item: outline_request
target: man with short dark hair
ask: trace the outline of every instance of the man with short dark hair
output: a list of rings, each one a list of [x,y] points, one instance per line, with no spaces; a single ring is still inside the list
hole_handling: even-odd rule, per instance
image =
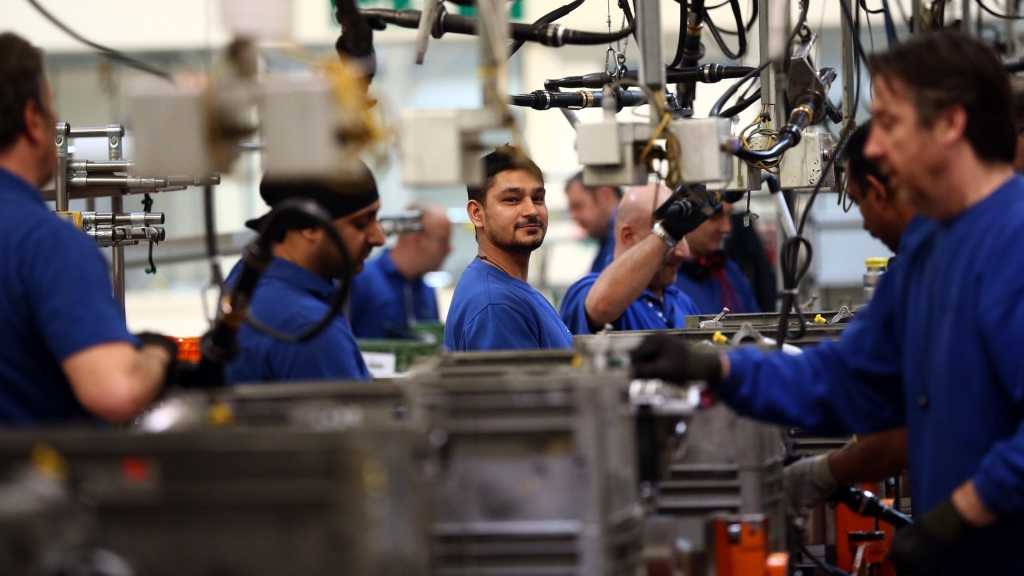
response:
[[[407,209],[420,211],[423,230],[401,234],[393,248],[384,250],[376,259],[367,262],[365,269],[353,279],[349,308],[353,332],[357,338],[410,338],[410,327],[419,322],[438,321],[437,299],[434,290],[423,281],[424,274],[440,270],[450,250],[451,223],[444,208],[424,202],[415,202]]]
[[[928,219],[918,230],[904,232],[898,259],[882,277],[871,303],[853,319],[838,342],[826,342],[797,356],[769,354],[750,347],[711,353],[653,336],[633,354],[637,376],[709,381],[713,392],[744,415],[832,434],[864,433],[907,426],[915,522],[896,534],[889,557],[899,572],[917,575],[1015,573],[1020,565],[1017,548],[1024,539],[1024,357],[1024,262],[1019,251],[1024,232],[1024,181],[1012,168],[1016,138],[1008,78],[997,56],[979,40],[961,34],[935,33],[918,36],[868,60],[874,89],[873,122],[863,155],[876,161],[896,194]]]
[[[651,207],[662,205],[671,195],[671,190],[655,183],[629,189],[618,208],[615,229],[616,248],[611,264],[600,273],[591,273],[571,286],[562,301],[560,315],[572,333],[578,335],[594,334],[609,324],[614,330],[652,330],[685,328],[685,316],[699,313],[693,301],[673,285],[681,262],[689,253],[684,235],[703,218],[688,215],[655,222]]]
[[[286,214],[287,223],[281,227],[273,241],[274,259],[261,276],[251,302],[251,314],[265,325],[279,332],[295,334],[307,329],[325,316],[330,308],[330,298],[341,275],[352,276],[361,270],[373,247],[383,245],[385,238],[376,217],[380,204],[373,176],[364,166],[361,175],[349,182],[313,180],[281,180],[266,176],[260,186],[261,197],[272,207],[287,199],[302,198],[314,200],[334,218],[334,225],[346,247],[348,270],[341,270],[345,259],[324,231],[304,216]],[[370,376],[345,315],[339,312],[324,331],[305,343],[281,342],[244,324],[238,331],[239,357],[225,368],[226,381],[233,383],[319,379],[370,380]],[[250,228],[260,230],[268,215],[245,223]],[[227,280],[232,285],[242,270],[239,262]]]
[[[711,217],[686,236],[692,254],[681,265],[675,286],[695,301],[699,314],[716,314],[726,307],[733,313],[752,313],[760,311],[749,282],[737,264],[728,259],[721,247],[723,239],[732,232],[730,217],[733,208],[731,203],[723,202],[721,212]]]
[[[141,412],[161,391],[169,368],[178,353],[176,343],[151,333],[135,338],[128,331],[120,309],[114,299],[107,264],[92,240],[48,211],[38,189],[52,178],[57,162],[55,142],[57,117],[52,107],[53,93],[44,73],[42,52],[11,32],[0,34],[0,197],[4,203],[0,215],[0,321],[0,426],[27,425],[99,418],[116,422],[127,420]]]
[[[622,197],[622,191],[616,186],[604,186],[588,187],[583,184],[583,173],[579,172],[570,179],[566,186],[565,190],[572,219],[587,232],[589,238],[597,240],[600,244],[600,249],[593,262],[591,272],[599,274],[611,261],[616,246],[615,231],[615,219],[616,209]]]
[[[572,337],[550,303],[527,283],[530,254],[542,245],[547,228],[548,218],[543,177],[539,168],[519,151],[506,145],[484,157],[485,181],[481,187],[468,186],[467,212],[476,229],[478,256],[464,271],[456,287],[445,324],[445,348],[450,351],[561,348],[572,348]]]
[[[908,463],[906,428],[902,427],[867,435],[839,450],[798,461],[785,468],[784,480],[789,510],[799,513],[823,503],[841,486],[853,486],[865,483],[878,482],[899,475],[906,470]],[[904,240],[910,243],[915,235],[927,222],[923,217],[915,217],[914,209],[898,200],[895,193],[884,184],[886,180],[877,162],[864,156],[864,148],[872,126],[870,121],[855,130],[848,139],[845,150],[846,159],[847,193],[858,206],[864,221],[864,229],[881,241],[897,255]]]

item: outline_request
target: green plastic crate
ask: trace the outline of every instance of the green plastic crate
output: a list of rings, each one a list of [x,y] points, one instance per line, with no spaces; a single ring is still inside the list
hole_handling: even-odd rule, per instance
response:
[[[390,354],[394,354],[396,358],[395,365],[396,372],[401,373],[408,371],[409,367],[418,359],[422,357],[435,355],[440,353],[443,343],[439,342],[434,344],[412,340],[390,339],[358,339],[357,343],[361,352],[370,352]]]

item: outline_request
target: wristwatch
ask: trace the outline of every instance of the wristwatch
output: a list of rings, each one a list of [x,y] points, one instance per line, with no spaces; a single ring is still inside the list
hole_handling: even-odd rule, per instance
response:
[[[655,235],[665,242],[669,248],[674,248],[678,244],[678,240],[672,237],[663,227],[661,222],[656,222],[651,230],[651,234]]]

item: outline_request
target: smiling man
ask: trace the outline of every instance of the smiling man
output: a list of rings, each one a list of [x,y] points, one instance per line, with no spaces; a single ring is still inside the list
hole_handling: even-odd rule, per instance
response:
[[[907,426],[915,522],[896,533],[889,557],[900,574],[1020,574],[1019,546],[1024,539],[1024,390],[1024,263],[1020,247],[1024,232],[1024,179],[1012,171],[1016,138],[1008,77],[997,56],[981,40],[944,31],[916,37],[868,60],[873,84],[873,122],[863,155],[879,164],[890,188],[928,220],[904,232],[897,261],[885,273],[870,304],[853,319],[838,342],[825,342],[796,357],[744,347],[723,353],[696,348],[671,339],[651,337],[633,354],[637,377],[709,381],[712,391],[742,414],[826,434],[867,433]]]
[[[322,318],[330,308],[329,301],[341,268],[342,256],[323,230],[302,215],[285,215],[286,223],[273,239],[274,259],[260,278],[251,303],[252,315],[266,325],[276,330],[291,334],[307,329]],[[238,332],[240,354],[237,360],[226,367],[225,374],[229,383],[320,379],[367,380],[371,378],[346,317],[340,312],[325,330],[304,344],[278,341],[244,324]],[[325,181],[264,179],[260,188],[261,197],[272,207],[289,198],[307,198],[317,201],[334,219],[334,224],[346,247],[350,269],[345,271],[348,276],[360,272],[373,247],[384,245],[385,237],[376,217],[380,205],[376,185],[370,172],[364,169],[362,177],[344,184]],[[228,284],[234,284],[241,269],[241,261],[229,277]],[[260,230],[264,217],[245,223],[251,228]]]
[[[454,292],[445,327],[445,348],[450,351],[556,348],[572,348],[572,337],[550,303],[527,283],[530,256],[543,242],[548,222],[544,183],[540,169],[526,157],[509,147],[502,147],[484,157],[485,181],[481,187],[468,187],[467,213],[476,230],[479,254],[463,273]]]

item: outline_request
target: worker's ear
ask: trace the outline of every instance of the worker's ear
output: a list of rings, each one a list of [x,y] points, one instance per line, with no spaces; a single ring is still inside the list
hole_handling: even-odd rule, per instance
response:
[[[869,174],[866,178],[867,185],[863,195],[865,199],[882,206],[886,205],[891,201],[895,199],[895,195],[890,193],[886,187],[879,179]]]
[[[324,236],[324,232],[322,228],[314,227],[312,228],[305,228],[299,231],[300,237],[306,242],[310,244],[318,244]]]
[[[50,135],[52,131],[47,129],[49,122],[49,117],[46,113],[41,103],[35,100],[31,100],[25,105],[24,115],[25,133],[27,137],[32,144],[39,144],[46,140],[52,139]]]
[[[467,207],[467,212],[469,217],[475,228],[479,229],[483,227],[484,218],[483,215],[483,206],[477,200],[469,200]]]
[[[931,128],[938,141],[948,146],[952,145],[962,138],[966,138],[965,134],[967,123],[967,113],[964,107],[958,104],[953,104],[946,107],[939,112]]]
[[[629,248],[636,244],[639,240],[635,229],[630,224],[625,224],[619,230],[618,237],[618,241],[622,243],[624,247]]]

